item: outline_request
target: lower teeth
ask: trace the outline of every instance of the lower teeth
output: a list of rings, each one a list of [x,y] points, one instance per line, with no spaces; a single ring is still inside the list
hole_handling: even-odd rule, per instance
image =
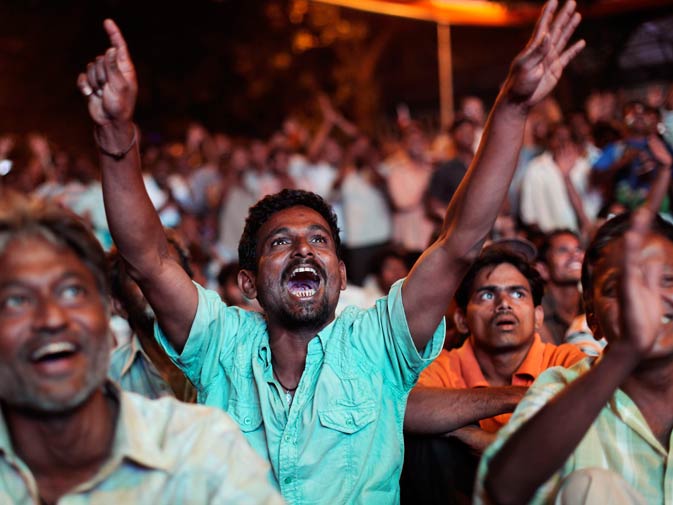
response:
[[[294,292],[295,296],[302,297],[309,297],[313,296],[316,292],[316,291],[312,289],[313,290],[305,290]]]

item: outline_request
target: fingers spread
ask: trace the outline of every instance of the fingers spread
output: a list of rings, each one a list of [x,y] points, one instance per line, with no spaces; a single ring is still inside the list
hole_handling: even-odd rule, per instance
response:
[[[586,45],[585,40],[578,41],[565,51],[559,58],[560,63],[564,68]]]
[[[581,21],[581,16],[579,13],[575,13],[563,29],[559,37],[554,44],[558,53],[562,51],[568,42],[568,41]]]
[[[568,0],[556,17],[552,23],[551,30],[550,30],[552,37],[552,42],[555,46],[561,37],[565,29],[572,19],[576,8],[576,4],[574,0]]]
[[[542,13],[536,25],[532,39],[533,41],[538,43],[547,32],[549,32],[549,28],[550,22],[558,4],[558,0],[549,0],[543,8]]]

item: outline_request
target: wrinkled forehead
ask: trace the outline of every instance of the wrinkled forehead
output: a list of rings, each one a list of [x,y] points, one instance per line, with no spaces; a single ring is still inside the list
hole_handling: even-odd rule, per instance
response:
[[[15,243],[22,243],[31,242],[37,244],[36,247],[41,247],[48,246],[62,250],[66,248],[65,241],[49,229],[45,227],[36,227],[17,230],[6,230],[0,231],[0,255],[4,255]],[[41,242],[43,245],[39,246]]]
[[[278,233],[300,234],[312,231],[322,230],[334,239],[330,225],[324,217],[318,212],[311,208],[299,205],[280,210],[271,215],[259,229],[257,235],[257,242],[258,250],[268,238]]]
[[[88,258],[67,241],[48,228],[39,226],[25,229],[0,232],[0,274],[10,274],[12,269],[11,265],[30,263],[30,267],[33,271],[67,262],[70,267],[81,271],[83,275],[92,278],[100,295],[107,304],[108,290],[107,272],[104,267],[93,263],[94,258]]]

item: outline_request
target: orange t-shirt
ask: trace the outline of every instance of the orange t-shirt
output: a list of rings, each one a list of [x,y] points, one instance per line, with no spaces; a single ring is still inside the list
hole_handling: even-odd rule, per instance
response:
[[[475,355],[469,337],[460,348],[449,351],[443,350],[434,362],[429,365],[421,374],[418,381],[420,387],[450,388],[454,389],[484,387],[491,386],[484,377]],[[558,346],[542,342],[537,333],[528,353],[519,367],[513,375],[511,385],[518,386],[530,386],[541,372],[553,366],[560,366],[569,367],[586,357],[576,346],[569,344],[562,344]],[[511,418],[511,412],[479,421],[481,428],[489,432],[496,432]]]

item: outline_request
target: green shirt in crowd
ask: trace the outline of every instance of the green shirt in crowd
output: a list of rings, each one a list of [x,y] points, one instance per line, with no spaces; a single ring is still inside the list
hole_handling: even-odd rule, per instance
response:
[[[347,504],[356,503],[383,504],[399,502],[399,480],[403,459],[402,427],[407,397],[423,368],[434,359],[442,348],[444,333],[443,321],[422,353],[417,351],[409,331],[402,302],[401,280],[391,287],[389,295],[367,310],[350,307],[309,341],[304,373],[291,401],[274,377],[266,321],[261,314],[226,306],[216,293],[197,286],[199,293],[198,309],[186,344],[180,356],[173,350],[160,329],[156,328],[157,339],[196,387],[199,402],[224,409],[236,420],[253,448],[271,463],[273,479],[287,501],[294,504]]]

